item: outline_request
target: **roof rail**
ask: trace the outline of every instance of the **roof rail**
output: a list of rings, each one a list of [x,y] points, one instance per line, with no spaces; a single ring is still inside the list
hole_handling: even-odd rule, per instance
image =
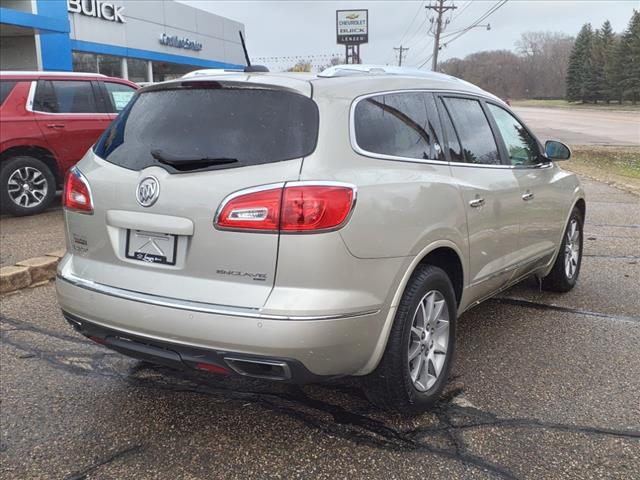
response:
[[[318,74],[318,77],[328,78],[349,76],[354,75],[403,75],[430,78],[443,78],[452,79],[456,78],[445,74],[413,68],[386,65],[358,64],[345,64],[329,67]]]
[[[106,77],[106,75],[98,73],[82,72],[71,72],[49,71],[7,71],[1,70],[0,75],[13,75],[17,76],[21,75],[28,76],[36,75],[55,76],[66,76],[89,77]]]

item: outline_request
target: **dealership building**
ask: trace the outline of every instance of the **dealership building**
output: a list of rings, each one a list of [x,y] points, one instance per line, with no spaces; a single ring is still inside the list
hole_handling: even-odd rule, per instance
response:
[[[0,70],[29,70],[95,72],[139,82],[167,80],[199,68],[238,68],[244,66],[244,56],[238,31],[244,32],[244,24],[171,0],[0,0]]]

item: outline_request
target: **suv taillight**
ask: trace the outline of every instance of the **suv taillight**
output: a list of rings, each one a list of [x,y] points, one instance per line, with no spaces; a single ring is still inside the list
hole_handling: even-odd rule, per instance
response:
[[[355,202],[355,186],[328,182],[295,182],[271,188],[267,186],[259,190],[251,189],[235,193],[223,201],[215,220],[215,226],[220,229],[271,232],[316,232],[334,229],[342,225],[348,217]]]
[[[78,169],[74,167],[66,174],[63,196],[63,205],[65,209],[81,213],[89,214],[93,214],[93,204],[89,185],[86,179]]]

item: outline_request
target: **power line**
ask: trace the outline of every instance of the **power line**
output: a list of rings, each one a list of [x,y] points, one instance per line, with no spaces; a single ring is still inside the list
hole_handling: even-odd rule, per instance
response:
[[[470,0],[456,13],[456,14],[452,16],[451,22],[453,22],[455,20],[471,5],[472,1]]]
[[[457,32],[452,33],[453,37],[447,41],[444,45],[447,46],[451,43],[456,40],[469,31],[477,26],[483,21],[485,20],[508,2],[508,0],[500,0],[494,5],[486,12],[482,16],[475,20],[472,24],[465,28]]]
[[[436,72],[437,66],[438,53],[440,48],[440,36],[443,30],[443,24],[442,17],[444,13],[451,11],[457,8],[455,5],[445,5],[445,0],[436,0],[436,4],[424,7],[428,10],[433,10],[438,14],[434,22],[432,18],[432,24],[435,23],[434,44],[432,59],[432,70]]]
[[[425,2],[426,1],[422,1],[418,7],[418,9],[414,15],[414,17],[401,38],[399,43],[401,43],[402,44],[407,34],[413,25],[415,21],[418,17],[420,12],[422,11],[422,7]]]
[[[419,5],[417,10],[407,28],[398,43],[402,45],[404,41],[406,36],[415,22],[418,17],[419,13],[422,11],[422,7],[425,2],[424,0],[419,4]],[[420,30],[420,24],[418,24],[418,28],[414,31],[410,39],[413,39],[418,31]],[[389,60],[391,53],[387,58],[387,60]]]

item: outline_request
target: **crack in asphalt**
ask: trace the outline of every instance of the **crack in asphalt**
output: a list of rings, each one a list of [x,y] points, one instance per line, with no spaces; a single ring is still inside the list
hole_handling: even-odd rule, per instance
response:
[[[97,347],[81,338],[59,333],[19,320],[0,315],[0,320],[14,327],[0,331],[2,343],[23,352],[18,356],[24,359],[35,358],[47,362],[51,367],[78,375],[104,377],[123,381],[132,386],[158,391],[181,392],[214,397],[220,399],[250,403],[300,422],[309,428],[361,445],[390,451],[425,452],[488,472],[499,478],[516,479],[516,474],[506,467],[474,453],[464,438],[464,432],[472,429],[491,428],[543,429],[569,433],[632,439],[640,439],[640,431],[612,429],[548,422],[530,418],[504,418],[472,406],[464,406],[456,404],[463,394],[463,387],[449,389],[432,409],[425,414],[435,416],[436,425],[406,430],[396,428],[366,414],[374,411],[372,406],[349,408],[320,399],[296,385],[278,384],[235,377],[214,377],[195,371],[180,371],[144,362],[128,363],[126,369],[110,360],[127,358],[107,350],[101,351]],[[81,480],[105,464],[143,452],[148,446],[137,445],[122,449],[68,476],[65,480]],[[333,393],[339,392],[364,405],[361,390],[348,384],[332,382],[311,387]],[[50,350],[44,350],[24,336],[25,332],[72,344],[71,352],[58,343]]]
[[[618,255],[590,254],[583,254],[583,257],[589,257],[604,258],[623,259],[640,260],[640,256],[630,255]]]
[[[585,225],[589,225],[599,227],[611,227],[624,228],[628,228],[633,229],[640,228],[640,225],[636,224],[622,225],[616,224],[594,223],[589,222],[585,222]]]
[[[487,301],[490,301],[508,305],[519,306],[539,310],[549,310],[582,315],[626,322],[636,323],[640,322],[640,317],[635,316],[615,315],[604,313],[585,310],[552,304],[548,304],[515,297],[506,297],[495,297]]]
[[[145,448],[141,445],[135,445],[118,451],[106,458],[98,461],[86,467],[80,471],[71,474],[65,477],[65,480],[85,480],[89,474],[101,467],[116,460],[136,454],[140,452]]]

